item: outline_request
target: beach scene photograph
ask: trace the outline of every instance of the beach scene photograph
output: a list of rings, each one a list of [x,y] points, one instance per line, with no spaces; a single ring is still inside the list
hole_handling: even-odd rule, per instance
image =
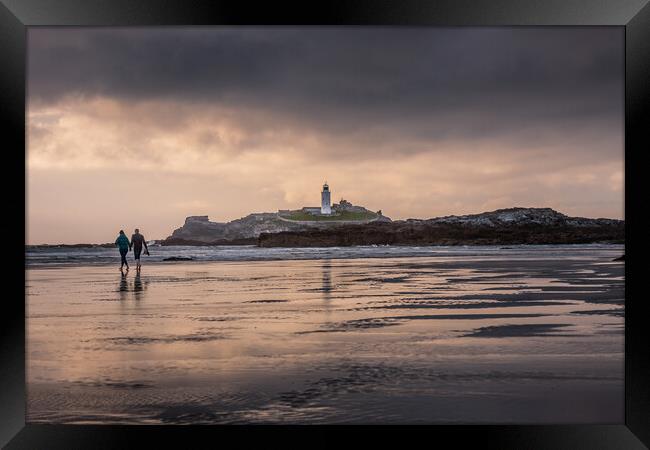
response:
[[[25,309],[26,313],[26,420],[27,424],[133,425],[348,424],[624,424],[625,238],[624,179],[624,29],[619,27],[321,27],[209,26],[205,27],[29,27],[27,32]]]

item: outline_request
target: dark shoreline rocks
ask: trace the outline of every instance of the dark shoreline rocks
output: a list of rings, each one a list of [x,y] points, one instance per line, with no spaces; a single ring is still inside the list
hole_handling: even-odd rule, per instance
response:
[[[164,258],[163,261],[191,261],[194,259],[190,257],[177,257],[175,256],[173,257]]]
[[[320,247],[370,245],[520,245],[608,243],[624,243],[624,225],[584,226],[579,227],[563,226],[548,226],[536,224],[518,224],[498,226],[492,226],[434,223],[393,222],[341,227],[329,230],[312,230],[296,232],[262,233],[258,240],[258,247]]]

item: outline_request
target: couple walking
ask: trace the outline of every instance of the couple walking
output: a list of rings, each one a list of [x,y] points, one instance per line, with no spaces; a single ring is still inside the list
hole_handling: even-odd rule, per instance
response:
[[[141,269],[140,256],[144,245],[145,254],[149,256],[149,253],[145,239],[143,235],[139,233],[139,229],[136,228],[130,242],[123,230],[119,230],[119,235],[115,243],[119,250],[121,257],[121,263],[120,270],[122,271],[124,266],[126,265],[127,272],[130,268],[126,259],[126,255],[130,249],[133,249],[136,263],[136,268],[138,271]]]

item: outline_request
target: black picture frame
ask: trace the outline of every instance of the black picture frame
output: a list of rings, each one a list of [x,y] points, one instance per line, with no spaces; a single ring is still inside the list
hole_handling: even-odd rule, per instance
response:
[[[617,448],[632,449],[650,446],[650,339],[643,312],[642,270],[643,208],[642,202],[643,152],[650,150],[650,129],[648,117],[650,97],[650,7],[647,0],[552,0],[543,2],[532,0],[412,0],[400,1],[370,0],[287,3],[239,1],[181,0],[0,0],[0,116],[7,129],[3,136],[3,174],[1,178],[5,216],[0,224],[5,241],[5,257],[10,260],[3,273],[11,293],[2,300],[2,325],[0,329],[0,443],[7,448],[126,448],[156,442],[187,448],[196,447],[196,441],[203,438],[209,446],[223,445],[225,436],[237,438],[241,446],[252,438],[284,439],[298,430],[317,434],[320,444],[341,445],[333,431],[342,427],[254,427],[255,433],[249,433],[252,427],[101,426],[25,425],[25,269],[14,262],[24,258],[25,221],[25,198],[18,195],[19,185],[25,186],[26,30],[34,26],[133,26],[138,25],[307,24],[455,26],[608,25],[625,27],[625,159],[626,279],[625,350],[625,423],[618,425],[472,426],[425,426],[408,428],[409,441],[437,443],[442,439],[452,439],[454,447],[477,446],[504,449]],[[362,427],[361,432],[379,441],[403,428],[373,427],[371,431]],[[346,431],[358,432],[359,428],[344,427]]]

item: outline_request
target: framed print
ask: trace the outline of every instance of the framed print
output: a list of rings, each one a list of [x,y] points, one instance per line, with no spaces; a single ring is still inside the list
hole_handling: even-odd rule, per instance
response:
[[[496,448],[643,448],[648,445],[648,355],[641,286],[641,159],[647,146],[650,7],[644,2],[423,2],[336,2],[295,8],[227,2],[64,2],[4,0],[0,8],[3,64],[1,98],[6,125],[5,223],[7,296],[2,342],[2,444],[8,448],[126,447],[141,440],[188,447],[224,437],[284,439],[285,433],[316,433],[334,442],[332,431],[373,434],[418,433],[424,439],[450,438],[457,445]]]

